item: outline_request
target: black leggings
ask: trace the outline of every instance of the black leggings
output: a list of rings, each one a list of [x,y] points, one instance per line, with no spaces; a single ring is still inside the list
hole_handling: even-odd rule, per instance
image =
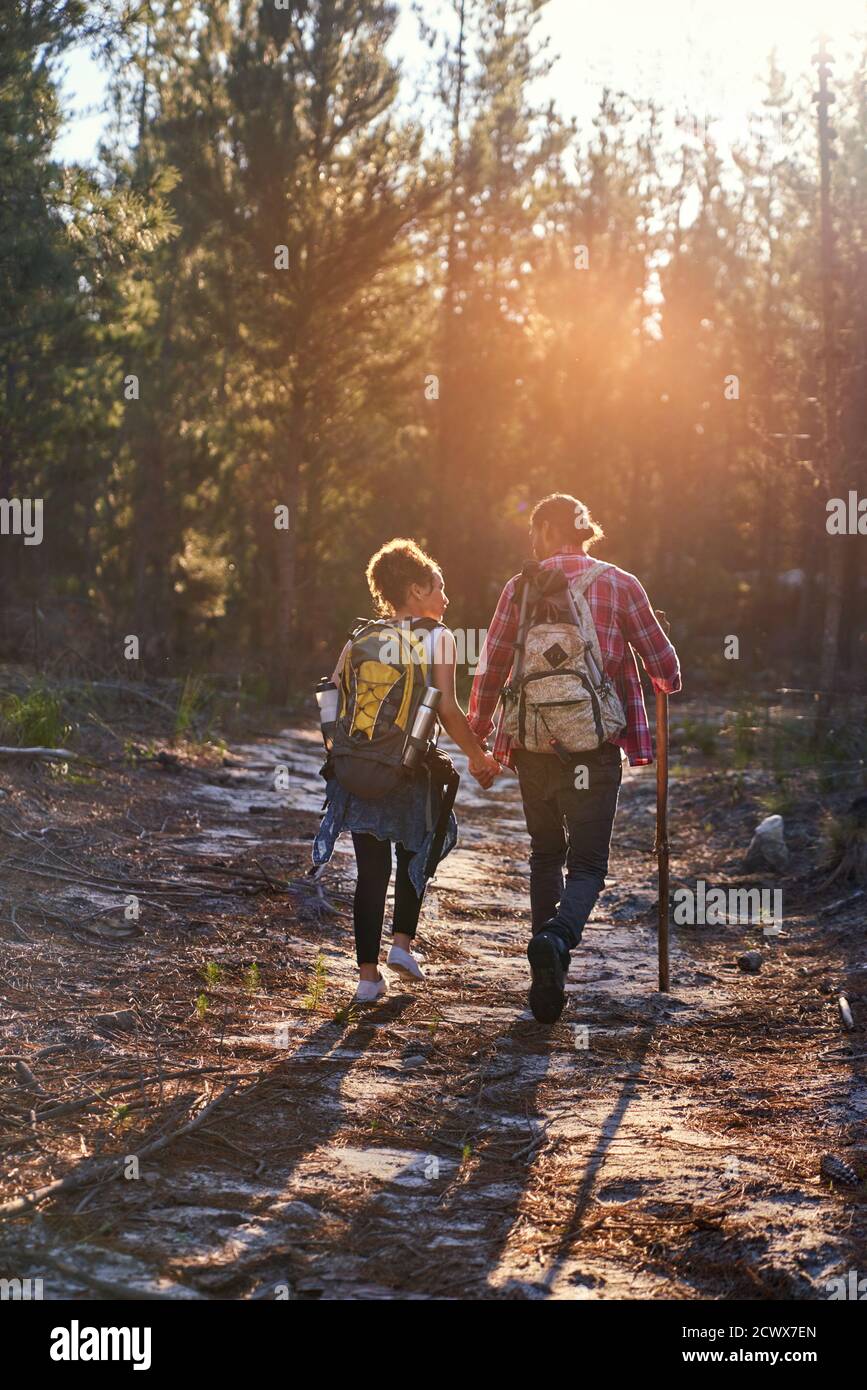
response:
[[[392,866],[391,842],[367,833],[352,833],[358,871],[353,912],[357,961],[359,965],[378,963],[387,892]],[[409,876],[409,864],[414,854],[399,843],[395,846],[397,862],[392,932],[404,933],[411,938],[415,936],[422,900],[417,894]]]

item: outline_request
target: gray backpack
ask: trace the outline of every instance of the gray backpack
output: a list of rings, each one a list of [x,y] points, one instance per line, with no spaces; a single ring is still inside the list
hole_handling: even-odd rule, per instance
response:
[[[517,748],[560,755],[592,751],[624,730],[626,723],[622,702],[604,669],[598,637],[585,590],[609,566],[598,561],[570,582],[562,569],[542,569],[533,564],[524,566],[519,591],[519,623],[515,659],[510,680],[503,692],[504,729]]]

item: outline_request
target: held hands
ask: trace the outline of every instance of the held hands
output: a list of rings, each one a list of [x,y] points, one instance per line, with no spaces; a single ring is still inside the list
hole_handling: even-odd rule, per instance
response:
[[[469,760],[469,771],[482,788],[486,790],[490,788],[502,770],[500,765],[489,752],[484,749],[480,755]]]

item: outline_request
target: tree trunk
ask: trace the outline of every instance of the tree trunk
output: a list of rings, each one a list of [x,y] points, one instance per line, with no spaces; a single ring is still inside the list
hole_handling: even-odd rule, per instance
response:
[[[462,160],[461,123],[463,111],[464,55],[466,35],[466,2],[460,0],[457,45],[457,72],[452,117],[451,173],[448,212],[445,285],[443,298],[440,343],[437,451],[437,474],[431,509],[431,543],[441,563],[448,572],[452,558],[460,550],[460,539],[454,532],[458,501],[455,485],[455,412],[456,354],[455,309],[457,293],[457,237],[458,189]]]
[[[288,433],[284,446],[283,465],[279,472],[281,495],[274,499],[276,505],[286,505],[289,513],[288,530],[274,528],[273,535],[276,562],[277,586],[271,667],[271,698],[278,703],[286,702],[290,689],[290,682],[297,665],[297,614],[296,609],[298,512],[299,508],[301,467],[304,444],[304,400],[301,387],[296,385],[293,390]]]
[[[137,499],[134,528],[134,598],[135,630],[140,639],[142,658],[147,654],[156,659],[167,656],[171,646],[172,591],[170,574],[172,529],[167,516],[165,492],[166,485],[163,446],[158,423],[146,438],[137,442]]]
[[[0,498],[11,499],[13,495],[13,485],[14,427],[12,423],[14,414],[16,387],[15,365],[11,357],[7,357],[5,365],[5,392],[4,411],[7,426],[0,432]],[[0,645],[5,646],[10,640],[10,614],[14,560],[9,537],[0,537]]]

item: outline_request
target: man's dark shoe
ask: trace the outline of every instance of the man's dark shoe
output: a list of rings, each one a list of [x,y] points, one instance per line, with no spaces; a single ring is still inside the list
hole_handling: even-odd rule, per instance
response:
[[[545,931],[532,937],[527,949],[527,954],[531,969],[532,980],[529,995],[530,1008],[537,1021],[548,1024],[556,1022],[559,1018],[565,1002],[565,986],[566,971],[560,946],[557,940]]]

